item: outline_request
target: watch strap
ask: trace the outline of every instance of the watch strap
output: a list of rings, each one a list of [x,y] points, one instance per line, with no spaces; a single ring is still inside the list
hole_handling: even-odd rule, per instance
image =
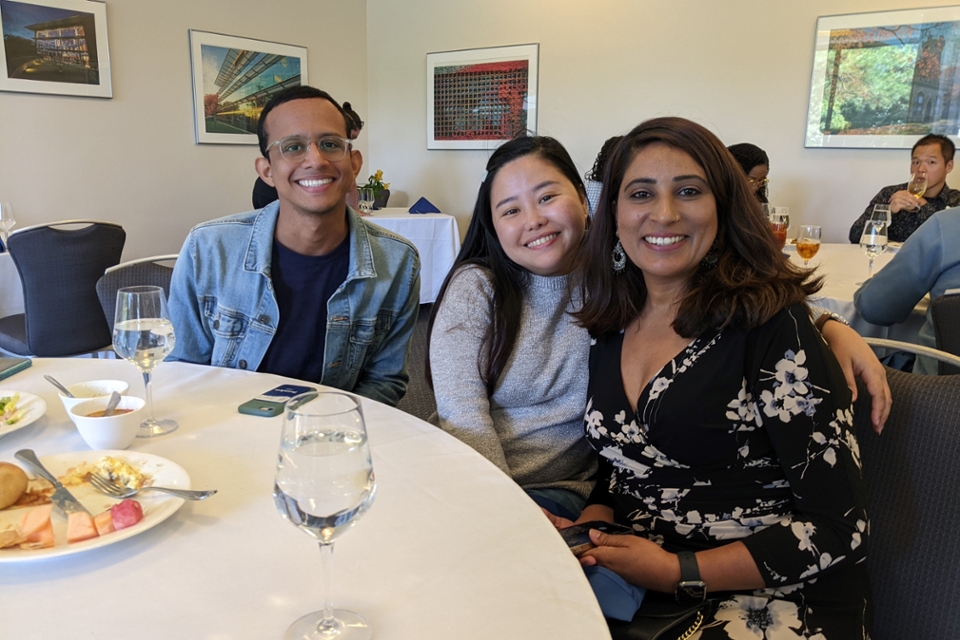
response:
[[[687,551],[682,551],[677,553],[680,565],[680,569],[681,577],[680,582],[697,582],[701,581],[698,564],[696,560],[695,553]]]
[[[695,553],[687,551],[677,553],[680,566],[681,579],[676,588],[675,597],[678,603],[685,606],[695,605],[706,601],[706,585],[701,578]]]

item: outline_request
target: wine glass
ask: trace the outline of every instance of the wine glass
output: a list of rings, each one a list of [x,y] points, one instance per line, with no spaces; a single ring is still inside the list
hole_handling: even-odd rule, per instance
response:
[[[773,213],[779,214],[785,223],[785,227],[784,231],[785,235],[785,239],[789,231],[790,225],[790,214],[789,207],[785,206],[778,206],[774,207],[771,207]]]
[[[768,218],[771,230],[779,249],[783,250],[786,240],[787,229],[789,224],[788,217],[790,216],[780,213],[780,207],[776,207],[775,212],[770,214]]]
[[[911,175],[911,179],[907,186],[907,190],[918,202],[927,189],[928,183],[926,174],[918,172]],[[918,209],[920,205],[917,203],[914,209]]]
[[[331,586],[333,542],[356,522],[372,505],[376,487],[362,409],[356,396],[342,392],[313,392],[294,396],[288,403],[283,425],[273,494],[276,506],[282,516],[319,542],[323,567],[324,609],[301,617],[288,628],[284,640],[366,640],[372,637],[372,628],[363,617],[353,612],[332,607]]]
[[[369,188],[360,188],[358,198],[358,206],[361,212],[365,213],[369,213],[372,209],[375,198],[374,197],[373,190]]]
[[[143,374],[146,392],[147,419],[142,422],[137,437],[148,438],[172,432],[179,427],[174,420],[155,420],[153,410],[151,376],[153,371],[173,349],[175,344],[174,329],[168,315],[163,288],[156,286],[136,286],[118,289],[113,340],[114,351],[121,357],[133,363]]]
[[[816,255],[820,247],[821,227],[816,225],[801,225],[799,229],[796,248],[799,256],[803,259],[805,269],[808,265],[808,261]]]
[[[874,213],[864,226],[860,241],[860,246],[869,259],[868,278],[872,277],[872,271],[875,258],[885,250],[888,242],[887,223],[886,216],[881,213]]]
[[[885,216],[888,230],[892,222],[892,215],[888,204],[879,204],[874,206],[873,211],[873,215],[881,215]]]
[[[0,232],[2,235],[3,244],[6,246],[9,238],[10,230],[16,223],[13,211],[12,206],[9,202],[0,203]]]

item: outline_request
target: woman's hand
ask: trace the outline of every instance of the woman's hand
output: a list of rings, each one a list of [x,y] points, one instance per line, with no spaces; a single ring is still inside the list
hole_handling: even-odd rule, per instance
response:
[[[871,421],[876,432],[881,432],[891,410],[892,398],[883,367],[872,350],[855,330],[839,322],[827,321],[822,330],[822,334],[836,357],[843,371],[848,386],[853,394],[853,400],[857,399],[857,388],[855,376],[859,375],[863,380],[872,399]]]
[[[553,514],[542,506],[541,509],[544,514],[557,529],[563,529],[573,525],[575,523],[568,519]]]
[[[680,580],[679,560],[675,554],[663,550],[659,545],[641,537],[629,535],[612,535],[603,533],[597,530],[590,530],[590,539],[596,547],[585,552],[580,557],[581,566],[599,565],[613,571],[632,584],[661,592],[673,593]]]

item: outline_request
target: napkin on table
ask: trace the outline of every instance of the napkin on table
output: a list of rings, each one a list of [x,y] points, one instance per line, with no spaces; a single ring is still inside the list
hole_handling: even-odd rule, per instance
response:
[[[426,213],[440,213],[439,209],[424,197],[422,197],[409,208],[409,212],[413,214]]]

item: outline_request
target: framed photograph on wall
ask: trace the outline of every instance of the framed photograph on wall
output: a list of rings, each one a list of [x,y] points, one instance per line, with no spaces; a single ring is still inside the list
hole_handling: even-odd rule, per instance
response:
[[[817,22],[811,89],[805,140],[805,147],[910,148],[921,136],[931,133],[948,135],[958,143],[960,131],[960,6],[941,7],[820,17]]]
[[[427,53],[427,149],[492,149],[523,131],[535,133],[537,128],[538,44],[521,45],[432,53]]]
[[[285,88],[308,83],[307,66],[307,49],[302,47],[213,33],[189,30],[190,39],[196,139],[196,143],[233,144],[257,144],[256,127],[262,108],[274,94]]]
[[[85,0],[0,0],[0,24],[3,34],[3,45],[0,49],[0,90],[6,91],[111,98],[112,90],[105,3]]]

